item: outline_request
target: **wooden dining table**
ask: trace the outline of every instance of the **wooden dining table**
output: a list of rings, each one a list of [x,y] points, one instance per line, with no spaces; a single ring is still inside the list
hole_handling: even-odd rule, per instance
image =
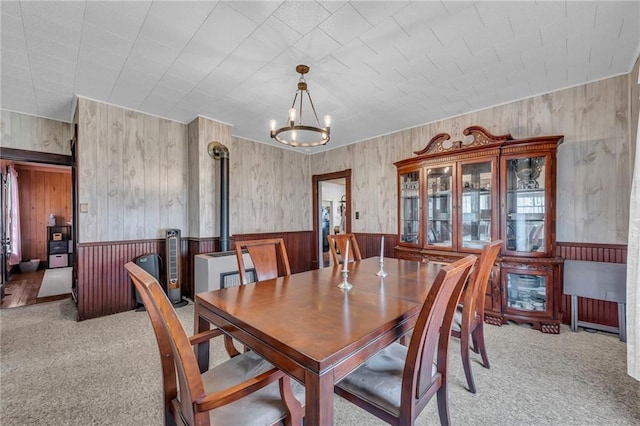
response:
[[[442,264],[385,258],[384,269],[388,274],[384,279],[375,274],[379,269],[379,258],[370,258],[348,264],[348,281],[354,286],[347,292],[337,287],[342,281],[342,266],[313,270],[271,280],[196,294],[195,300],[195,332],[207,331],[212,325],[219,328],[287,373],[305,386],[305,425],[333,425],[333,392],[334,384],[370,357],[412,329],[424,300]],[[208,369],[209,343],[198,345],[196,350],[201,370]]]

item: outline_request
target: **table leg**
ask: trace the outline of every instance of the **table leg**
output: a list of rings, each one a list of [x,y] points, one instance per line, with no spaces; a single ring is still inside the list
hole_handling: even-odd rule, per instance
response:
[[[199,369],[201,373],[207,371],[209,366],[210,343],[208,339],[207,341],[196,345],[194,349],[195,354],[198,361]],[[198,314],[198,306],[197,303],[195,308],[194,323],[194,333],[196,334],[210,329],[210,323]]]
[[[305,371],[305,418],[304,420],[305,426],[325,426],[334,424],[333,390],[334,388],[333,371],[331,370],[320,376],[310,371]]]

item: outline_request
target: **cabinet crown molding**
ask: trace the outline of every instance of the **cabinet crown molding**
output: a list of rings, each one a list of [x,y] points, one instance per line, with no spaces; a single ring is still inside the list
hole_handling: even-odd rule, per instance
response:
[[[484,146],[494,144],[500,144],[514,138],[509,133],[502,135],[494,135],[484,128],[480,126],[475,125],[466,128],[462,133],[466,136],[472,136],[472,141],[466,142],[461,140],[448,142],[451,137],[448,133],[440,133],[433,137],[422,150],[413,152],[417,155],[432,154],[442,152],[457,150],[463,148],[468,148],[476,146]]]
[[[562,143],[563,137],[562,135],[547,136],[532,138],[514,139],[510,133],[499,135],[494,135],[485,128],[477,125],[467,127],[463,131],[463,135],[472,137],[469,141],[460,140],[456,141],[450,141],[451,137],[448,133],[440,133],[433,137],[422,150],[413,152],[418,156],[431,155],[443,153],[449,153],[460,150],[465,150],[475,148],[486,148],[489,146],[501,147],[505,145],[523,144],[533,142],[537,143],[542,139],[546,139],[558,145]]]

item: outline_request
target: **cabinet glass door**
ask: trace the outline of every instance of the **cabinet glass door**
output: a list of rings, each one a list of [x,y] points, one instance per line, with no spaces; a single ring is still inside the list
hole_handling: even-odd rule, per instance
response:
[[[531,252],[546,253],[545,230],[547,212],[545,180],[546,173],[546,159],[543,155],[539,157],[506,159],[506,222],[505,235],[507,251],[533,253]]]
[[[421,244],[420,233],[420,195],[419,174],[418,170],[400,175],[400,229],[399,231],[401,243],[417,244]]]
[[[452,204],[453,196],[452,192],[453,176],[453,166],[441,166],[427,169],[427,198],[428,202],[427,215],[427,241],[429,246],[448,247],[452,247],[452,236],[454,235],[453,224],[453,213]]]
[[[495,189],[495,183],[492,171],[492,161],[464,164],[460,166],[461,201],[460,208],[460,247],[471,249],[481,249],[492,240],[493,220],[493,202],[494,198],[492,193]]]
[[[551,278],[548,274],[534,274],[525,270],[520,271],[516,270],[506,270],[506,284],[507,288],[506,297],[506,306],[509,311],[533,311],[542,313],[547,311],[549,307],[549,297],[547,289],[547,285]]]

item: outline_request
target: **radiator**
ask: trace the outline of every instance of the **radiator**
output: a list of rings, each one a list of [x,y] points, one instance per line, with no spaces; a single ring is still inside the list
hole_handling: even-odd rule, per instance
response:
[[[200,254],[195,256],[195,269],[194,273],[195,287],[195,294],[240,285],[240,280],[235,250],[205,254]],[[255,276],[251,259],[248,253],[243,253],[243,260],[247,269],[247,276],[250,282],[255,281]]]

